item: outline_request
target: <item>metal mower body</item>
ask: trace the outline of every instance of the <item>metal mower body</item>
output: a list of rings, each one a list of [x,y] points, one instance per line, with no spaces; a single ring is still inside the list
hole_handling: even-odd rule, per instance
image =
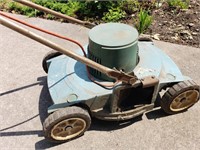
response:
[[[138,42],[139,50],[139,62],[133,70],[134,74],[140,79],[142,79],[148,76],[153,76],[159,79],[159,83],[151,87],[145,88],[137,87],[139,88],[134,88],[127,86],[119,84],[115,88],[111,89],[106,89],[96,84],[88,79],[85,65],[67,56],[63,55],[59,56],[48,61],[49,66],[48,77],[48,86],[50,94],[54,104],[48,108],[48,112],[50,113],[58,109],[73,105],[84,105],[88,107],[92,115],[100,119],[107,120],[123,120],[132,118],[141,114],[148,110],[152,109],[154,107],[154,103],[161,89],[167,85],[190,79],[187,77],[183,76],[179,69],[173,61],[161,50],[154,46],[152,42]],[[75,51],[80,53],[80,50]],[[87,49],[87,46],[84,47]]]

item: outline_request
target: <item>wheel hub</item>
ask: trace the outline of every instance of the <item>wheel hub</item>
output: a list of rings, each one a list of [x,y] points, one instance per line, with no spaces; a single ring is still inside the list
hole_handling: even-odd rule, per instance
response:
[[[181,111],[188,108],[194,104],[198,100],[199,96],[199,95],[198,91],[194,90],[189,90],[187,91],[186,91],[177,96],[172,102],[170,106],[170,109],[173,111]]]
[[[179,101],[182,103],[186,101],[188,99],[184,98],[183,98]]]
[[[51,136],[56,140],[66,140],[71,139],[79,135],[86,127],[86,123],[83,119],[79,118],[71,118],[64,120],[58,123],[52,128],[51,132]]]
[[[72,126],[66,126],[65,129],[65,131],[69,130],[73,128]]]

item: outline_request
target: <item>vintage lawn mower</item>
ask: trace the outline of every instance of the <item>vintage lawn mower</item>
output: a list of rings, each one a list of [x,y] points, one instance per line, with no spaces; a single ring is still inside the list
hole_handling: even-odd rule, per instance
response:
[[[48,108],[49,115],[44,122],[43,126],[46,139],[56,142],[64,142],[81,136],[90,127],[91,121],[91,116],[103,120],[116,121],[127,120],[140,115],[154,108],[154,104],[161,90],[166,90],[160,101],[161,108],[168,114],[175,114],[185,111],[196,103],[199,99],[199,86],[193,80],[186,76],[184,76],[174,62],[161,50],[154,46],[153,42],[139,37],[136,29],[128,25],[119,23],[111,23],[101,24],[94,27],[89,31],[89,44],[79,49],[83,51],[84,56],[80,53],[75,53],[60,46],[22,27],[4,18],[2,13],[0,13],[0,23],[5,26],[14,30],[57,51],[50,52],[44,57],[43,64],[43,69],[48,73],[47,80],[49,92],[54,104]],[[27,2],[24,0],[18,0],[18,2]]]

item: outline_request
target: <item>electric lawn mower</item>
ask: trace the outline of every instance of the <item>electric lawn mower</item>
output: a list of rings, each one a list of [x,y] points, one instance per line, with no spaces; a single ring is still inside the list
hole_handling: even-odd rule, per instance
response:
[[[78,137],[83,134],[90,127],[91,121],[91,116],[103,120],[116,121],[127,120],[133,118],[153,109],[156,100],[161,90],[166,91],[162,97],[160,103],[162,109],[169,114],[175,114],[185,111],[196,103],[199,99],[199,86],[193,80],[188,77],[183,75],[175,63],[161,50],[154,46],[153,42],[148,39],[140,38],[136,29],[128,25],[120,23],[111,23],[101,24],[96,26],[92,24],[75,19],[68,18],[68,16],[63,15],[25,0],[18,0],[18,2],[72,21],[92,28],[89,32],[89,43],[83,47],[75,41],[72,41],[80,46],[76,53],[69,50],[65,49],[58,45],[4,18],[5,14],[0,13],[0,23],[5,26],[47,46],[54,49],[44,57],[42,65],[44,70],[47,74],[47,80],[49,92],[54,104],[48,108],[49,115],[44,122],[43,126],[45,135],[47,139],[57,142],[64,142]]]

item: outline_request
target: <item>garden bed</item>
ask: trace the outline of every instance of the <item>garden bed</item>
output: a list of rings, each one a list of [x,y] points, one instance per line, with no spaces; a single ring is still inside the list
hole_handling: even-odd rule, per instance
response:
[[[95,1],[91,2],[77,1],[69,0],[69,1],[43,0],[32,0],[34,2],[49,8],[76,18],[93,22],[97,23],[97,24],[105,22],[121,22],[129,24],[136,27],[139,31],[141,33],[147,34],[155,40],[159,40],[196,47],[200,47],[200,0],[182,0],[170,0],[166,1],[160,0],[149,0],[144,2],[140,0],[136,1],[130,1],[132,0],[118,2],[114,1]],[[58,19],[50,15],[46,14],[15,3],[11,2],[11,0],[2,0],[0,3],[0,11],[7,11],[13,13],[17,13],[30,16],[47,18],[48,19]]]
[[[200,0],[190,0],[190,4],[188,9],[173,9],[166,5],[164,5],[158,9],[153,11],[153,14],[154,20],[152,24],[149,28],[146,33],[152,35],[152,36],[164,41],[180,44],[187,45],[195,47],[200,47]]]

